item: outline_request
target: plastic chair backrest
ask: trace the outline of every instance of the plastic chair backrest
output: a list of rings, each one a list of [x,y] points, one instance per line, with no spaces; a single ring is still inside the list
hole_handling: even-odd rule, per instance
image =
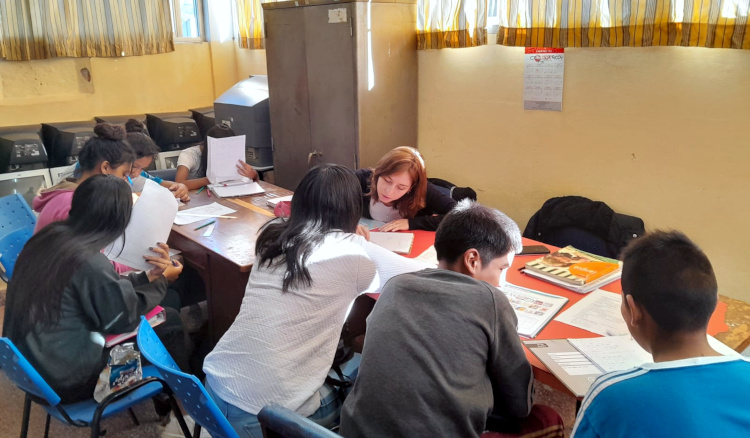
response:
[[[291,410],[275,404],[271,404],[264,407],[258,414],[258,419],[262,427],[265,438],[332,438],[340,436],[309,419]]]
[[[16,230],[26,228],[31,226],[32,230],[36,223],[36,216],[24,199],[20,194],[13,194],[0,198],[0,236],[6,235]]]
[[[60,398],[15,346],[10,339],[4,337],[0,337],[0,366],[12,382],[21,389],[26,392],[46,400],[50,406],[57,406],[60,402]]]
[[[3,267],[0,270],[0,278],[4,281],[8,282],[12,276],[15,264],[19,255],[25,244],[31,237],[33,233],[33,226],[13,231],[7,235],[0,237],[0,263]]]
[[[215,438],[240,438],[229,422],[209,395],[201,382],[195,376],[182,372],[176,364],[146,319],[142,316],[137,335],[137,342],[141,353],[151,364],[155,366],[172,391],[182,403],[185,410],[197,423]]]

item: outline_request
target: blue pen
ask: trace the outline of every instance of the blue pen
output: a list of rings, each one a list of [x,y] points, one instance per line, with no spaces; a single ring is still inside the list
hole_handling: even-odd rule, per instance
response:
[[[127,179],[128,181],[132,188],[133,184],[134,185],[133,181],[130,176],[129,174],[127,177]]]

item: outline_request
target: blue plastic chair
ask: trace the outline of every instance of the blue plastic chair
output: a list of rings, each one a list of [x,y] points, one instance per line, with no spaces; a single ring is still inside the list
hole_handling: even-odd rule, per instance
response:
[[[239,438],[239,436],[208,393],[198,378],[193,375],[182,372],[172,358],[146,319],[142,316],[137,335],[138,346],[144,358],[156,367],[159,373],[170,389],[182,403],[183,407],[195,421],[196,425],[192,437],[199,438],[201,427],[207,430],[213,438]],[[178,420],[186,438],[192,438],[180,415],[176,412]]]
[[[76,403],[62,404],[61,399],[8,338],[0,337],[0,366],[15,385],[25,392],[25,398],[21,434],[22,438],[27,436],[31,405],[32,401],[40,404],[47,413],[44,438],[48,436],[50,420],[51,416],[69,425],[80,427],[91,427],[91,438],[98,438],[100,434],[100,420],[128,410],[135,424],[139,424],[132,409],[134,405],[158,395],[166,389],[165,385],[158,377],[156,370],[150,366],[143,367],[143,379],[139,382],[109,395],[99,404],[93,398]],[[169,395],[173,410],[178,410],[175,400]]]
[[[258,414],[258,419],[262,429],[264,438],[327,438],[340,437],[339,435],[331,431],[309,419],[291,410],[276,404],[271,404],[264,407]]]
[[[26,242],[30,239],[36,224],[36,216],[20,194],[14,194],[0,198],[0,263],[4,269],[0,269],[0,278],[7,283],[10,280],[17,258]]]

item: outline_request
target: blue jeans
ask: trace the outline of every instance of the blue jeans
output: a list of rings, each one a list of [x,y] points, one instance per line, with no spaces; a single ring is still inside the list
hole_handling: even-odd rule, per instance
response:
[[[253,438],[263,438],[261,427],[256,415],[252,414],[224,401],[211,389],[207,381],[205,386],[208,393],[240,437]],[[319,390],[321,404],[317,411],[307,418],[328,429],[337,425],[339,420],[341,407],[343,402],[339,397],[339,392],[332,386],[325,383]],[[356,377],[361,356],[356,353],[354,358],[342,366],[342,371],[344,375],[353,381]],[[334,378],[335,373],[331,373]]]

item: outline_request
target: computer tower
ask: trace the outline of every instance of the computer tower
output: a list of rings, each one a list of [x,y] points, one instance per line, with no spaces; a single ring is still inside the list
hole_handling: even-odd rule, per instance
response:
[[[206,107],[204,108],[190,109],[191,114],[192,112],[192,117],[196,122],[199,128],[202,139],[205,140],[207,135],[207,131],[216,125],[214,109],[213,107]]]
[[[22,171],[42,169],[47,167],[48,163],[48,156],[40,135],[41,125],[30,125],[26,126],[20,126],[0,128],[0,173],[22,172]]]
[[[161,149],[163,151],[170,151],[184,149],[188,147],[196,145],[202,141],[199,127],[193,118],[191,112],[179,112],[175,113],[146,114],[146,124],[151,137]]]
[[[93,128],[96,123],[92,120],[86,121],[42,124],[42,139],[47,150],[49,167],[57,167],[70,165],[78,162],[78,156],[87,141],[94,136]]]
[[[257,168],[269,168],[273,166],[273,157],[270,121],[268,85],[267,76],[253,76],[237,83],[218,98],[214,103],[214,109],[217,124],[228,124],[237,135],[246,135],[246,162]]]

